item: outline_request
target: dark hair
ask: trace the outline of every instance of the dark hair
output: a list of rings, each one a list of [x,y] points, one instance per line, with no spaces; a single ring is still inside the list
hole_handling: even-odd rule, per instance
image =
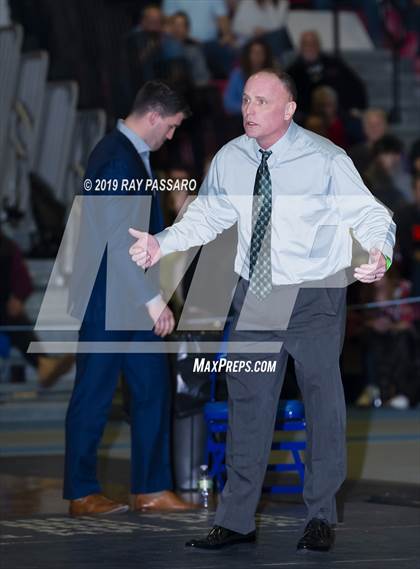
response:
[[[191,25],[190,18],[186,12],[181,10],[172,14],[172,18],[182,17],[184,19],[188,30],[190,30]]]
[[[145,83],[137,93],[132,109],[131,113],[141,116],[153,110],[163,117],[172,116],[180,112],[183,112],[185,119],[191,115],[190,108],[181,94],[176,91],[169,83],[161,80],[153,80]]]
[[[151,9],[156,9],[160,11],[161,11],[161,8],[158,2],[150,2],[145,5],[141,6],[137,11],[137,17],[138,21],[141,21],[144,17],[146,12]]]
[[[403,150],[403,144],[400,139],[393,135],[388,134],[377,140],[373,146],[373,154],[376,158],[380,154],[401,154]]]
[[[297,102],[297,98],[298,98],[296,85],[294,79],[286,72],[275,67],[271,67],[269,68],[265,68],[257,73],[267,73],[275,75],[280,81],[288,92],[292,100],[293,101]]]
[[[253,46],[258,45],[262,47],[265,53],[264,61],[262,67],[265,68],[274,68],[275,64],[271,48],[264,40],[260,39],[255,39],[248,42],[243,48],[241,53],[240,62],[240,66],[243,72],[246,79],[253,74],[253,70],[251,69],[250,54]]]

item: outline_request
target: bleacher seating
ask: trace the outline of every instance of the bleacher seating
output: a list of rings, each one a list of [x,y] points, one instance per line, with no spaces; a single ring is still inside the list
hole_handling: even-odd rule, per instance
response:
[[[47,52],[43,51],[27,53],[21,56],[14,104],[9,115],[9,130],[5,149],[2,176],[5,181],[3,195],[9,205],[17,209],[22,215],[20,226],[14,233],[14,237],[25,250],[29,247],[29,234],[37,231],[32,216],[30,200],[31,199],[29,174],[33,165],[38,133],[41,121],[41,115],[48,69],[49,56]],[[22,235],[19,229],[23,230],[26,234]]]
[[[333,15],[331,11],[323,10],[311,11],[313,10],[294,10],[290,12],[287,26],[290,37],[294,46],[298,46],[301,33],[309,29],[317,31],[322,39],[323,49],[328,52],[333,50],[334,41],[333,24]],[[353,12],[345,11],[339,12],[340,49],[345,50],[362,50],[365,52],[373,51],[374,47],[370,38],[357,15]]]
[[[4,172],[6,157],[5,149],[8,143],[8,136],[10,113],[14,104],[17,84],[19,73],[19,64],[21,56],[21,48],[23,36],[23,30],[21,26],[16,25],[10,27],[0,28],[0,83],[1,87],[0,92],[0,171]],[[7,181],[2,175],[0,178],[0,200],[7,189]]]
[[[371,52],[359,51],[343,51],[342,56],[357,72],[366,83],[370,106],[384,109],[385,111],[390,112],[393,106],[393,88],[392,84],[393,70],[393,56],[389,50],[377,49]],[[407,59],[400,59],[400,84],[401,122],[392,124],[392,131],[402,139],[407,147],[419,136],[420,114],[420,79],[415,73],[413,61]]]
[[[66,180],[68,173],[72,136],[75,125],[78,94],[78,84],[74,81],[64,81],[60,82],[48,82],[44,99],[42,118],[34,165],[34,172],[51,187],[56,198],[60,201],[64,201],[65,195]]]
[[[23,31],[20,25],[0,28],[0,172],[0,208],[11,208],[24,214],[21,218],[17,217],[11,224],[3,214],[3,230],[15,240],[26,253],[30,249],[31,235],[37,228],[32,220],[31,203],[30,173],[34,172],[49,185],[55,197],[70,209],[75,193],[80,187],[89,154],[96,143],[105,134],[106,116],[102,109],[87,109],[77,112],[78,84],[74,81],[48,82],[49,54],[45,51],[21,52],[23,43]],[[40,395],[36,370],[26,365],[20,352],[8,345],[7,336],[0,331],[3,349],[0,363],[2,372],[18,367],[22,372],[23,383],[10,383],[10,373],[4,373],[0,389],[0,400],[4,402],[24,397],[31,399]],[[26,259],[35,290],[26,304],[27,314],[32,321],[36,321],[55,259]],[[67,400],[73,381],[73,374],[68,374],[51,392]],[[54,332],[40,332],[39,339],[59,339]],[[59,294],[63,278],[53,284]]]

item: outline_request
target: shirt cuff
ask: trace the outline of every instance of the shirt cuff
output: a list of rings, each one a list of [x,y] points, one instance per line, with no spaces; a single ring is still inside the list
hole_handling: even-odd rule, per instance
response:
[[[393,258],[393,247],[388,243],[384,243],[380,244],[374,244],[373,246],[381,252],[385,259],[386,263],[387,271],[390,266],[391,266]]]
[[[159,294],[157,295],[145,303],[146,306],[149,307],[154,304],[162,300],[162,298],[161,294]]]
[[[169,228],[168,228],[154,235],[159,244],[160,249],[162,257],[172,253],[176,251],[176,249],[170,247],[170,241],[169,237],[170,235]]]

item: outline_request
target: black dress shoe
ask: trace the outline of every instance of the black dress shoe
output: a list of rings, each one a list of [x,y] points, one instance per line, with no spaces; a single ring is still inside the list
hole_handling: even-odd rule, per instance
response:
[[[304,534],[297,544],[297,550],[301,552],[310,551],[326,552],[330,550],[334,543],[334,538],[335,536],[334,531],[330,524],[325,520],[316,518],[312,518],[305,527]]]
[[[211,550],[218,550],[231,545],[243,543],[254,543],[256,540],[256,532],[254,531],[247,534],[242,534],[225,528],[220,526],[214,526],[209,533],[204,539],[194,539],[187,542],[184,546],[193,548]]]

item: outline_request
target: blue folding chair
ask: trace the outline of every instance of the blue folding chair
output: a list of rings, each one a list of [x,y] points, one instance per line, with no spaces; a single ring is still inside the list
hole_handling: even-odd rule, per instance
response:
[[[11,345],[9,336],[0,332],[0,357],[6,359],[10,357]]]
[[[225,461],[226,435],[228,423],[228,401],[216,401],[216,392],[217,372],[211,372],[211,398],[204,408],[204,416],[207,428],[206,449],[207,464],[209,464],[209,476],[215,479],[218,490],[222,492],[225,482]],[[267,466],[269,471],[282,472],[297,472],[299,482],[294,484],[278,483],[263,487],[263,492],[280,493],[301,493],[303,489],[304,477],[304,465],[300,453],[306,449],[306,441],[284,440],[272,442],[272,450],[290,452],[293,460],[291,463],[271,463]],[[280,400],[275,428],[276,432],[304,431],[306,427],[303,404],[296,400]],[[226,356],[227,345],[229,333],[229,326],[227,325],[224,331],[220,350],[216,357],[216,361]]]

